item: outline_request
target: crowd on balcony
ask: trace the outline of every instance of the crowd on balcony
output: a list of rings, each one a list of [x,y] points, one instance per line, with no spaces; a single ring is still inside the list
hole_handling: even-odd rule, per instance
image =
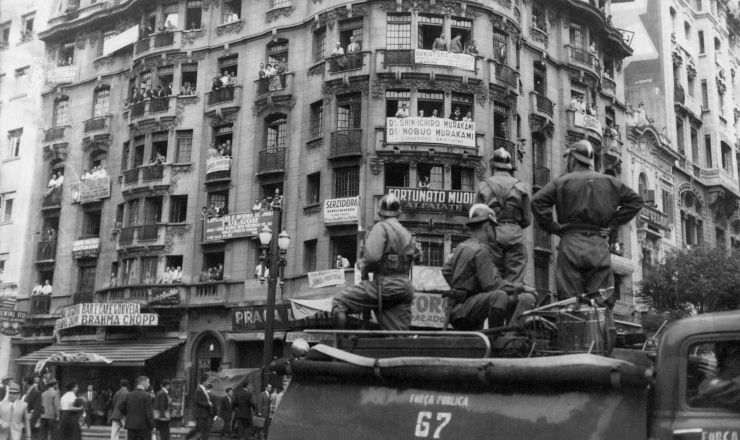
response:
[[[175,267],[174,266],[170,267],[167,267],[162,275],[156,283],[163,284],[171,284],[182,283],[183,277],[182,268],[179,266]]]
[[[571,98],[569,110],[574,111],[596,117],[598,116],[598,111],[596,105],[590,103],[586,103],[583,96],[579,95],[580,96],[574,96]]]
[[[460,107],[456,107],[454,111],[449,115],[448,119],[456,121],[469,122],[473,122],[472,111],[467,111],[464,115],[461,110]],[[396,118],[404,118],[409,117],[409,111],[407,103],[402,103],[398,109],[395,115]],[[418,117],[422,118],[426,117],[431,118],[440,118],[437,109],[433,109],[431,115],[425,115],[425,110],[418,110]]]
[[[360,68],[362,59],[360,55],[361,49],[361,44],[355,40],[354,36],[350,36],[350,43],[347,45],[346,50],[342,47],[341,43],[337,41],[334,48],[330,54],[330,58],[331,60],[339,70]]]
[[[207,268],[204,268],[201,274],[200,279],[201,282],[214,281],[222,281],[223,279],[224,267],[222,263],[217,264],[219,265]]]
[[[225,202],[221,202],[217,206],[215,202],[211,202],[208,207],[203,207],[201,210],[201,218],[202,220],[206,219],[210,220],[215,218],[219,218],[223,216],[228,214],[228,209]]]
[[[94,166],[90,171],[84,169],[79,181],[97,180],[108,177],[108,174],[105,168],[101,165]]]
[[[257,199],[252,207],[252,212],[257,213],[263,210],[270,210],[273,208],[278,208],[282,206],[282,200],[283,196],[280,194],[280,190],[276,187],[274,194],[271,196],[267,195],[263,200]]]
[[[48,183],[46,192],[45,196],[48,196],[58,190],[61,190],[64,180],[64,175],[61,173],[53,173],[52,177]]]
[[[37,280],[37,282],[32,290],[32,296],[48,295],[48,296],[52,295],[52,286],[49,281],[50,280],[46,280],[43,286]]]
[[[232,147],[231,140],[227,140],[217,145],[215,142],[212,142],[208,150],[208,159],[212,158],[225,157],[232,158]]]
[[[462,35],[458,34],[450,40],[449,45],[443,32],[433,41],[431,49],[435,51],[448,51],[454,53],[466,53],[472,55],[478,55],[477,45],[474,40],[466,47],[462,40]]]
[[[282,76],[285,72],[287,68],[287,62],[285,58],[283,58],[273,63],[260,63],[258,75],[259,79],[269,81],[269,90],[280,90],[283,88],[282,81]]]
[[[216,91],[223,88],[232,87],[236,85],[236,76],[234,72],[225,70],[221,76],[214,76],[212,83],[212,91]]]
[[[151,84],[143,85],[138,89],[136,87],[132,87],[129,99],[129,104],[134,104],[142,102],[146,99],[165,98],[172,95],[172,90],[169,84],[163,81],[163,84],[158,84],[156,87],[152,88]]]
[[[190,82],[185,82],[182,87],[179,93],[179,96],[190,95],[195,95],[196,91],[194,87],[192,86]]]

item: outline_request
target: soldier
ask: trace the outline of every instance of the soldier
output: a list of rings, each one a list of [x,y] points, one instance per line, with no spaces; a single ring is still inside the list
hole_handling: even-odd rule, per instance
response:
[[[493,249],[496,266],[504,279],[508,281],[522,283],[524,280],[527,256],[523,229],[527,228],[531,223],[530,191],[527,185],[511,175],[512,161],[510,154],[503,148],[498,148],[494,153],[491,165],[493,175],[482,182],[477,194],[477,201],[485,204],[495,211],[499,224],[496,229],[496,245]]]
[[[509,282],[501,278],[494,264],[494,252],[492,248],[496,246],[496,232],[498,223],[495,212],[485,204],[476,204],[471,207],[466,224],[471,228],[471,237],[456,247],[453,254],[444,265],[442,272],[451,289],[448,295],[449,321],[457,330],[482,330],[484,321],[488,318],[490,328],[503,326],[508,317],[510,323],[515,322],[522,313],[533,308],[536,300],[534,290],[519,283]]]
[[[613,287],[613,277],[608,240],[611,231],[628,222],[637,215],[643,205],[643,200],[631,189],[611,176],[594,171],[594,150],[589,141],[581,140],[572,145],[566,154],[568,173],[552,181],[534,195],[532,202],[532,211],[539,225],[547,232],[561,236],[556,265],[556,285],[560,300]],[[553,204],[557,213],[557,223],[553,218]]]
[[[358,313],[376,310],[381,328],[387,330],[408,330],[411,319],[411,306],[413,299],[413,287],[408,275],[413,262],[420,255],[415,241],[411,235],[400,223],[397,218],[400,212],[400,200],[394,195],[386,195],[381,199],[379,213],[381,221],[374,225],[366,239],[363,255],[358,263],[362,273],[362,281],[358,284],[346,287],[333,301],[333,314],[337,328],[346,328],[346,312]],[[374,280],[368,280],[368,272],[374,272]]]

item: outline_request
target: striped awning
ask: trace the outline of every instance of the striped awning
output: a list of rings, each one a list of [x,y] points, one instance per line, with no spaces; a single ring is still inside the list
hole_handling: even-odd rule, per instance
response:
[[[138,340],[134,341],[128,340],[89,341],[74,343],[57,343],[28,354],[17,359],[18,364],[25,365],[36,365],[40,362],[45,363],[70,365],[68,364],[78,364],[117,366],[144,366],[145,362],[154,357],[178,346],[185,342],[177,339],[155,339],[151,340]]]

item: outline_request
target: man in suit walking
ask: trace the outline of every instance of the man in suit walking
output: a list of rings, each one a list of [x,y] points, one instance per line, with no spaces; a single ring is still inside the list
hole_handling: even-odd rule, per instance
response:
[[[152,399],[148,391],[150,385],[149,378],[145,376],[139,376],[137,379],[137,388],[128,394],[120,406],[121,414],[125,415],[125,427],[128,431],[127,440],[150,440],[155,427],[153,413]]]
[[[43,409],[41,417],[41,425],[40,440],[55,440],[57,437],[58,421],[60,417],[60,396],[57,389],[57,381],[52,378],[46,381],[45,389],[41,395],[41,404]]]
[[[170,387],[170,381],[164,378],[161,382],[160,390],[157,393],[154,400],[154,415],[156,428],[159,433],[159,440],[170,440],[170,424],[172,399],[169,395]]]
[[[119,434],[125,423],[125,416],[121,413],[120,408],[121,404],[125,401],[127,396],[129,393],[129,381],[126,379],[120,379],[120,388],[113,396],[111,403],[112,410],[110,418],[111,426],[111,440],[119,440]]]
[[[216,412],[209,393],[206,388],[206,384],[207,376],[203,376],[199,384],[194,393],[193,402],[193,414],[196,424],[195,429],[186,436],[186,439],[190,439],[198,432],[201,440],[208,440],[210,434],[213,418]]]
[[[41,399],[41,393],[39,390],[39,386],[40,378],[37,376],[32,376],[27,379],[27,382],[29,388],[23,400],[28,406],[32,436],[33,440],[37,439],[39,435],[39,424],[38,424],[42,411],[43,411]]]
[[[264,439],[267,437],[267,432],[269,428],[270,403],[271,399],[271,394],[272,388],[271,384],[267,384],[264,391],[258,396],[257,403],[257,414],[265,419],[264,424],[260,431],[260,437]]]
[[[21,440],[25,428],[26,438],[31,439],[31,434],[30,419],[27,413],[28,409],[28,405],[20,399],[20,388],[18,384],[14,383],[10,383],[7,388],[8,399],[0,402],[0,440]]]
[[[232,388],[226,388],[226,395],[221,401],[219,415],[224,421],[224,427],[221,433],[220,437],[223,438],[224,436],[231,437],[234,411],[233,400],[233,392]]]
[[[238,389],[235,396],[233,405],[234,411],[234,415],[236,420],[238,437],[241,440],[246,440],[252,437],[252,410],[254,405],[253,396],[246,381],[242,387]]]

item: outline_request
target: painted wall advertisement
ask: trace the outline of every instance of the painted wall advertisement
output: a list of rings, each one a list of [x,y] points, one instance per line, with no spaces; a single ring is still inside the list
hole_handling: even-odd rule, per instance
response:
[[[55,331],[80,326],[158,326],[158,315],[153,313],[141,313],[140,306],[138,303],[84,303],[65,308],[62,312],[62,317],[56,320],[55,327]]]
[[[422,64],[444,66],[462,69],[466,70],[475,71],[475,57],[471,55],[462,53],[455,53],[442,50],[438,51],[425,49],[415,49],[415,64]]]
[[[393,194],[398,197],[401,202],[402,211],[407,211],[457,213],[466,215],[471,205],[475,203],[475,192],[471,191],[443,190],[426,189],[422,188],[390,187],[386,187],[386,194]]]
[[[472,148],[476,147],[475,122],[466,122],[440,118],[413,117],[399,118],[391,117],[386,119],[386,142],[391,143],[439,143]]]
[[[323,214],[325,223],[333,223],[356,222],[358,221],[359,211],[359,197],[350,197],[346,198],[330,199],[324,201]]]
[[[221,240],[257,236],[259,230],[266,226],[272,229],[273,219],[273,215],[272,211],[263,211],[255,213],[239,213],[229,214],[219,217],[205,220],[205,240]]]

